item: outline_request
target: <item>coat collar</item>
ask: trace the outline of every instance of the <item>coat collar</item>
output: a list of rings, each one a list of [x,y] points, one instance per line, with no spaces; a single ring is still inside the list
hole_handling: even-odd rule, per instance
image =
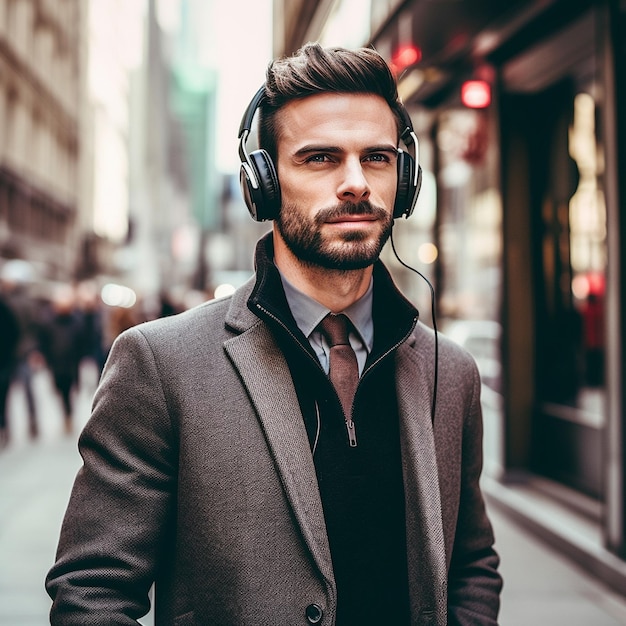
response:
[[[274,254],[272,235],[269,233],[258,242],[255,255],[256,276],[248,285],[252,284],[252,290],[242,291],[242,296],[247,295],[246,305],[253,313],[267,322],[276,330],[276,322],[280,322],[279,326],[288,331],[306,350],[310,350],[310,344],[298,327],[287,302],[279,272],[273,261]],[[389,272],[381,261],[376,261],[373,270],[374,293],[372,311],[375,332],[373,349],[370,355],[370,360],[376,360],[390,348],[401,344],[410,336],[419,316],[417,309],[404,296],[397,288]],[[238,300],[238,305],[242,305],[242,300]]]

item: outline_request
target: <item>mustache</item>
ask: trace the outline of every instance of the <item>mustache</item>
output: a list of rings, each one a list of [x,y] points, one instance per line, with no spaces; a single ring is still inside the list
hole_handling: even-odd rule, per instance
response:
[[[315,218],[316,224],[321,224],[328,220],[340,218],[345,216],[358,215],[368,215],[382,220],[387,219],[388,215],[386,211],[381,207],[376,206],[366,200],[358,203],[346,202],[335,205],[335,206],[326,208],[319,211]]]

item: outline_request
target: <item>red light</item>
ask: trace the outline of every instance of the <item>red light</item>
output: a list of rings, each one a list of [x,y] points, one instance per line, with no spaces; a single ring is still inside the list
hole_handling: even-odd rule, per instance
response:
[[[489,106],[491,102],[491,89],[488,82],[481,80],[471,80],[463,83],[461,90],[461,99],[463,104],[470,108],[485,108]]]
[[[420,61],[422,56],[421,50],[416,46],[411,44],[407,44],[399,47],[393,55],[391,65],[396,71],[397,74],[410,66]]]

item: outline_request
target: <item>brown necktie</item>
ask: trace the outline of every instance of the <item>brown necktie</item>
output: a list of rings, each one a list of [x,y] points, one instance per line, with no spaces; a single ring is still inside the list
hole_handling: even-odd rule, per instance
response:
[[[352,405],[359,378],[358,365],[356,355],[349,342],[348,334],[349,324],[348,318],[344,314],[336,315],[330,313],[322,320],[319,326],[321,331],[326,338],[330,346],[329,361],[329,377],[337,392],[342,406],[346,422],[349,444],[352,448],[357,446],[354,423],[352,419]]]

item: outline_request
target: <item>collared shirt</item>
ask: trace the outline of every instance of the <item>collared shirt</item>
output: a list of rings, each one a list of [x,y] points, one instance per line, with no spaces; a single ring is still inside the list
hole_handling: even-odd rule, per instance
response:
[[[291,284],[281,273],[281,278],[287,301],[297,325],[309,341],[326,373],[329,373],[329,345],[317,326],[330,310]],[[361,298],[342,311],[350,320],[356,332],[350,331],[349,336],[350,343],[356,354],[360,375],[363,371],[367,357],[372,350],[374,333],[372,314],[373,290],[373,278],[366,292]]]

